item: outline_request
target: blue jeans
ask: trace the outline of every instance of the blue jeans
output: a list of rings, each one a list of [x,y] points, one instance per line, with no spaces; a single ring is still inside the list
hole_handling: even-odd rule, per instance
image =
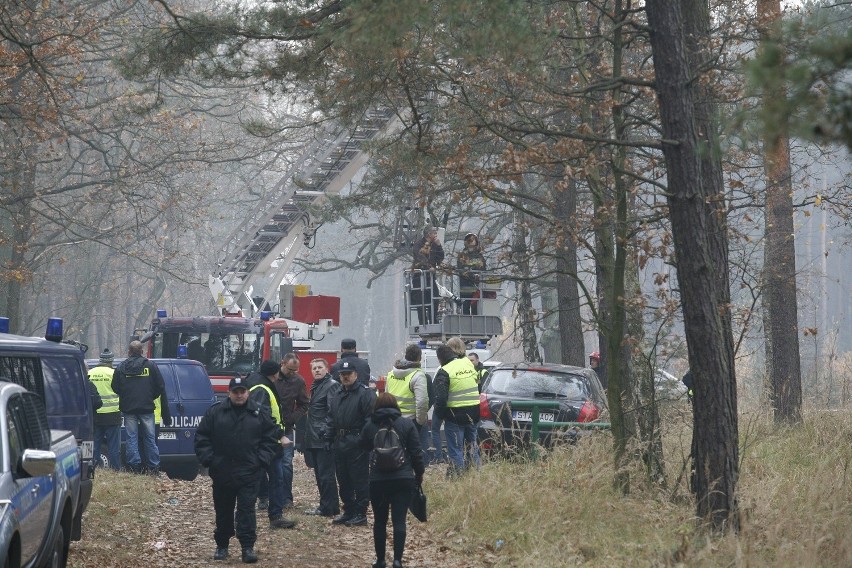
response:
[[[266,470],[268,478],[268,496],[269,500],[268,515],[270,519],[275,519],[282,516],[284,501],[284,490],[282,482],[283,473],[282,468],[283,456],[278,456],[271,462]]]
[[[158,469],[160,463],[159,452],[155,436],[154,413],[148,414],[124,414],[124,421],[127,434],[126,457],[128,467],[133,470],[140,470],[141,463],[140,446],[141,442],[145,453],[146,461],[145,467],[151,470]]]
[[[102,461],[101,445],[104,438],[106,442],[106,456],[109,467],[117,472],[121,466],[120,447],[121,429],[120,425],[94,425],[94,438],[93,451],[95,460],[94,463],[96,467],[104,465]]]
[[[478,468],[480,464],[477,436],[477,424],[467,424],[463,426],[449,420],[444,422],[444,430],[447,443],[447,450],[451,468],[459,472],[474,465]]]
[[[283,506],[287,506],[292,504],[294,500],[292,491],[293,477],[293,464],[295,445],[290,445],[283,448],[282,467]],[[286,435],[291,441],[295,441],[295,433],[291,433]]]
[[[431,456],[430,463],[443,463],[447,458],[446,454],[443,447],[443,442],[441,438],[441,426],[443,423],[443,419],[437,416],[437,412],[433,412],[431,427],[432,445],[434,447],[434,451]]]

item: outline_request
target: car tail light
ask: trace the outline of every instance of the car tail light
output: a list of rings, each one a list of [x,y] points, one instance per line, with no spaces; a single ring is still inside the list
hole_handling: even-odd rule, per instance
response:
[[[584,403],[578,415],[577,422],[591,422],[597,419],[600,415],[600,411],[597,406],[593,403],[587,399]]]
[[[480,393],[480,402],[479,406],[480,412],[480,419],[492,419],[493,417],[491,410],[489,406],[487,395],[484,393]]]

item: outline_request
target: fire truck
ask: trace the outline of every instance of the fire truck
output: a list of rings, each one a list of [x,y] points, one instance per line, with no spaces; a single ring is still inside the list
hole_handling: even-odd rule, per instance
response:
[[[296,160],[265,201],[226,240],[215,270],[207,280],[215,305],[215,315],[172,317],[164,310],[159,310],[141,341],[148,343],[148,356],[154,358],[188,357],[205,364],[216,392],[222,397],[233,376],[243,376],[256,369],[264,359],[279,360],[290,351],[302,352],[300,373],[311,387],[310,359],[320,356],[333,364],[338,353],[313,349],[315,343],[339,325],[340,299],[332,296],[312,295],[305,285],[281,285],[296,256],[314,240],[318,225],[312,221],[311,212],[329,196],[338,194],[368,160],[367,143],[396,126],[395,116],[385,109],[369,112],[353,130],[329,128]],[[255,288],[262,282],[268,282],[260,294],[255,295]]]

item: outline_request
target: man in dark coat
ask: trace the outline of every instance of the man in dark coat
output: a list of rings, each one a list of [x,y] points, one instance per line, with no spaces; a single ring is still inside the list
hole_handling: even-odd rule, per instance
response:
[[[262,411],[254,401],[249,400],[247,386],[244,379],[236,377],[230,381],[228,399],[210,407],[197,428],[195,440],[195,452],[202,466],[207,467],[213,484],[213,497],[216,516],[216,527],[214,534],[217,549],[213,560],[223,560],[228,557],[229,539],[236,534],[242,548],[242,562],[253,563],[257,561],[254,545],[256,541],[255,502],[260,474],[280,451],[280,443],[276,436],[278,428],[266,412]]]
[[[357,375],[357,380],[359,383],[369,387],[371,370],[368,361],[359,357],[357,352],[356,341],[355,339],[348,338],[341,341],[341,358],[331,366],[331,372],[332,376],[336,381],[340,382],[339,372],[342,364],[348,362],[353,365]]]
[[[157,474],[159,470],[159,452],[156,441],[154,413],[155,400],[165,395],[164,381],[157,366],[142,355],[144,346],[140,341],[134,340],[129,344],[128,357],[115,370],[111,385],[113,392],[119,396],[119,408],[123,415],[127,434],[126,453],[127,466],[130,471],[139,473],[145,471]],[[161,405],[162,419],[166,424],[171,421],[168,404]],[[140,445],[144,451],[146,463],[143,469]]]
[[[338,515],[340,511],[333,450],[328,440],[327,425],[330,398],[342,387],[332,377],[328,370],[328,363],[324,359],[316,358],[311,361],[311,370],[314,379],[311,388],[311,396],[306,423],[305,442],[304,440],[306,465],[313,468],[320,497],[319,507],[304,512],[305,514],[332,517]]]
[[[445,255],[443,247],[438,237],[438,230],[434,227],[428,227],[424,229],[423,236],[413,246],[411,305],[417,307],[419,321],[420,325],[438,323],[438,307],[440,299],[435,278],[435,269],[443,262]]]
[[[306,416],[310,401],[307,394],[305,379],[298,373],[300,364],[298,357],[293,353],[288,353],[283,358],[280,365],[279,380],[275,382],[276,393],[281,411],[281,418],[286,437],[295,443],[295,425]],[[292,506],[293,502],[292,484],[293,480],[293,461],[295,446],[295,445],[284,446],[284,453],[282,461],[284,501],[284,508]]]
[[[369,464],[369,454],[359,446],[359,435],[372,413],[376,397],[374,390],[357,381],[355,365],[348,359],[343,361],[339,368],[339,374],[342,387],[330,399],[328,419],[327,439],[333,446],[340,497],[343,503],[344,513],[333,520],[333,524],[344,524],[348,526],[365,526],[368,521],[366,515],[369,502],[368,486]]]

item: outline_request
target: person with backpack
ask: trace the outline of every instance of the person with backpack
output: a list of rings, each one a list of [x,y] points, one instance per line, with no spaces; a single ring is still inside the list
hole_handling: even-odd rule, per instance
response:
[[[333,450],[339,494],[343,504],[343,513],[332,520],[332,524],[338,525],[343,524],[350,527],[367,525],[368,487],[368,454],[359,444],[360,433],[372,414],[375,401],[375,392],[357,379],[356,365],[345,359],[339,368],[339,376],[342,387],[330,395],[326,434],[326,440]]]
[[[373,568],[386,568],[387,521],[390,514],[393,528],[393,568],[401,568],[407,529],[406,521],[408,509],[414,490],[422,484],[425,467],[418,435],[413,421],[402,416],[395,397],[387,391],[378,395],[372,416],[362,430],[359,442],[364,449],[371,450],[369,481],[369,495],[374,517],[373,537],[377,560],[372,564]]]
[[[417,429],[423,451],[428,452],[431,431],[427,428],[428,412],[434,401],[434,393],[431,380],[421,368],[422,350],[416,342],[407,346],[405,352],[405,358],[397,361],[386,379],[386,390],[396,398],[402,416],[413,420]]]

